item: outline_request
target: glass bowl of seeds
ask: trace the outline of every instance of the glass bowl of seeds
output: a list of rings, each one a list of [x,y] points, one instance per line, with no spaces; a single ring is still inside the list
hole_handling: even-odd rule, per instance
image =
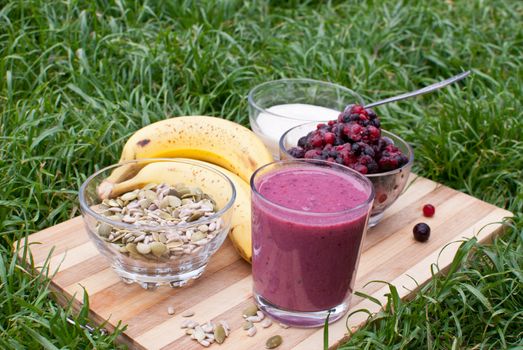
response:
[[[201,276],[210,258],[223,243],[230,229],[232,210],[236,195],[235,187],[226,175],[199,162],[177,159],[142,159],[109,166],[94,173],[80,186],[79,197],[81,211],[88,234],[102,255],[108,258],[114,271],[127,283],[139,283],[143,288],[153,289],[161,285],[180,287]]]

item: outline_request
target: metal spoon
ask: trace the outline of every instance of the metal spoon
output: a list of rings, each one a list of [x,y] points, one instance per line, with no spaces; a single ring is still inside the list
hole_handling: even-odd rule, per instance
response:
[[[364,108],[370,108],[374,107],[388,103],[397,101],[420,95],[434,91],[442,88],[448,85],[463,79],[469,75],[472,72],[469,70],[447,79],[427,86],[418,90],[417,90],[392,97],[365,105]],[[350,105],[346,107],[350,107]]]

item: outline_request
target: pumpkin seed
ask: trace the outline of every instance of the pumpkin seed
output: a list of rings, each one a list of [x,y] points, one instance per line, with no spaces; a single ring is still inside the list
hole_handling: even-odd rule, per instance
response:
[[[220,323],[224,328],[226,336],[230,335],[229,334],[230,328],[229,324],[225,321],[224,320],[220,320]]]
[[[222,344],[225,340],[226,336],[226,333],[223,325],[221,324],[220,324],[216,326],[214,332],[214,337],[216,341],[218,344]]]
[[[274,349],[278,347],[282,344],[283,340],[281,336],[280,335],[276,335],[271,337],[266,341],[266,343],[265,347],[268,349]]]
[[[146,190],[144,193],[144,198],[150,200],[148,201],[154,202],[157,198],[157,196],[155,192],[151,190]]]
[[[165,209],[170,205],[169,200],[169,198],[168,197],[164,197],[160,202],[159,207],[161,209]]]
[[[243,310],[242,314],[244,318],[251,316],[256,316],[258,311],[258,307],[254,304],[249,306]]]
[[[118,201],[113,199],[111,199],[107,201],[107,204],[112,207],[118,207],[120,206]]]
[[[112,230],[112,226],[106,223],[102,222],[98,228],[98,234],[103,237],[108,237],[110,234]]]
[[[151,252],[151,248],[149,244],[142,243],[138,243],[136,247],[136,249],[140,254],[145,255],[150,253]]]
[[[196,211],[192,213],[187,220],[188,222],[192,222],[197,220],[204,216],[204,212],[200,211]]]
[[[176,208],[182,205],[181,199],[176,196],[175,196],[170,195],[164,198],[167,198],[171,207]]]
[[[137,248],[136,247],[137,245],[133,243],[129,243],[127,244],[126,244],[125,248],[126,248],[128,252],[136,254],[138,254]]]
[[[137,193],[135,192],[128,192],[124,194],[119,198],[123,201],[126,202],[127,202],[131,201],[137,198]]]
[[[147,198],[144,198],[140,200],[139,199],[138,203],[142,209],[148,208],[153,202],[153,201]]]
[[[207,237],[207,234],[204,233],[200,231],[196,231],[195,233],[191,235],[191,240],[192,242],[196,242],[201,240]]]
[[[245,321],[242,326],[243,330],[247,330],[253,327],[253,323],[250,321]]]
[[[167,249],[166,245],[160,242],[153,242],[149,244],[150,250],[154,256],[159,257],[163,255],[168,249]]]

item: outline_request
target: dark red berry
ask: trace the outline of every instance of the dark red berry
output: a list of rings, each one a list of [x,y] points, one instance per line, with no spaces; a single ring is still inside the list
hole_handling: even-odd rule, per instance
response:
[[[305,136],[301,137],[298,141],[297,145],[299,146],[297,147],[305,148],[307,144],[307,136]]]
[[[300,147],[294,147],[290,149],[289,152],[290,155],[295,158],[303,158],[305,154],[305,151]]]
[[[430,217],[434,216],[435,212],[435,208],[434,206],[430,204],[427,204],[423,206],[423,213],[425,217]]]
[[[351,110],[352,113],[356,113],[359,114],[363,112],[364,112],[364,110],[363,106],[359,105],[354,105]]]
[[[367,109],[360,105],[350,105],[334,120],[318,124],[316,129],[299,139],[297,148],[289,152],[296,158],[301,157],[316,159],[323,159],[346,165],[363,173],[370,174],[385,172],[397,169],[408,163],[409,159],[396,147],[391,139],[381,135],[379,118],[373,110]]]
[[[325,142],[326,143],[331,145],[335,143],[336,137],[334,133],[330,132],[326,132],[324,136]]]
[[[322,151],[314,149],[308,151],[304,154],[304,158],[310,159],[314,159],[318,156],[321,156],[322,152]]]
[[[324,141],[321,135],[319,134],[317,134],[313,136],[311,140],[311,145],[314,147],[319,147],[323,146],[323,143]]]
[[[413,231],[414,237],[417,241],[424,242],[428,240],[430,236],[430,228],[427,224],[423,223],[419,223],[414,226]]]
[[[355,164],[353,168],[357,171],[362,174],[367,174],[368,172],[368,168],[364,165],[357,163],[359,164]]]
[[[390,171],[395,169],[398,168],[398,163],[396,159],[389,157],[383,157],[379,160],[379,164],[378,162],[381,171]]]
[[[367,131],[368,129],[369,139],[372,141],[377,141],[379,140],[381,135],[380,131],[377,127],[373,126],[368,126]]]
[[[377,196],[379,204],[380,203],[382,203],[386,201],[388,197],[387,198],[387,194],[383,193]]]

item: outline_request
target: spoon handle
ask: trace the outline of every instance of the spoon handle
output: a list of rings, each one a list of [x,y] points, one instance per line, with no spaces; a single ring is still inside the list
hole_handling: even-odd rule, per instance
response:
[[[418,90],[417,90],[392,97],[365,105],[364,108],[370,108],[384,104],[401,100],[415,96],[427,93],[435,90],[440,89],[448,85],[463,79],[469,75],[472,72],[469,70],[447,79],[427,86]]]

